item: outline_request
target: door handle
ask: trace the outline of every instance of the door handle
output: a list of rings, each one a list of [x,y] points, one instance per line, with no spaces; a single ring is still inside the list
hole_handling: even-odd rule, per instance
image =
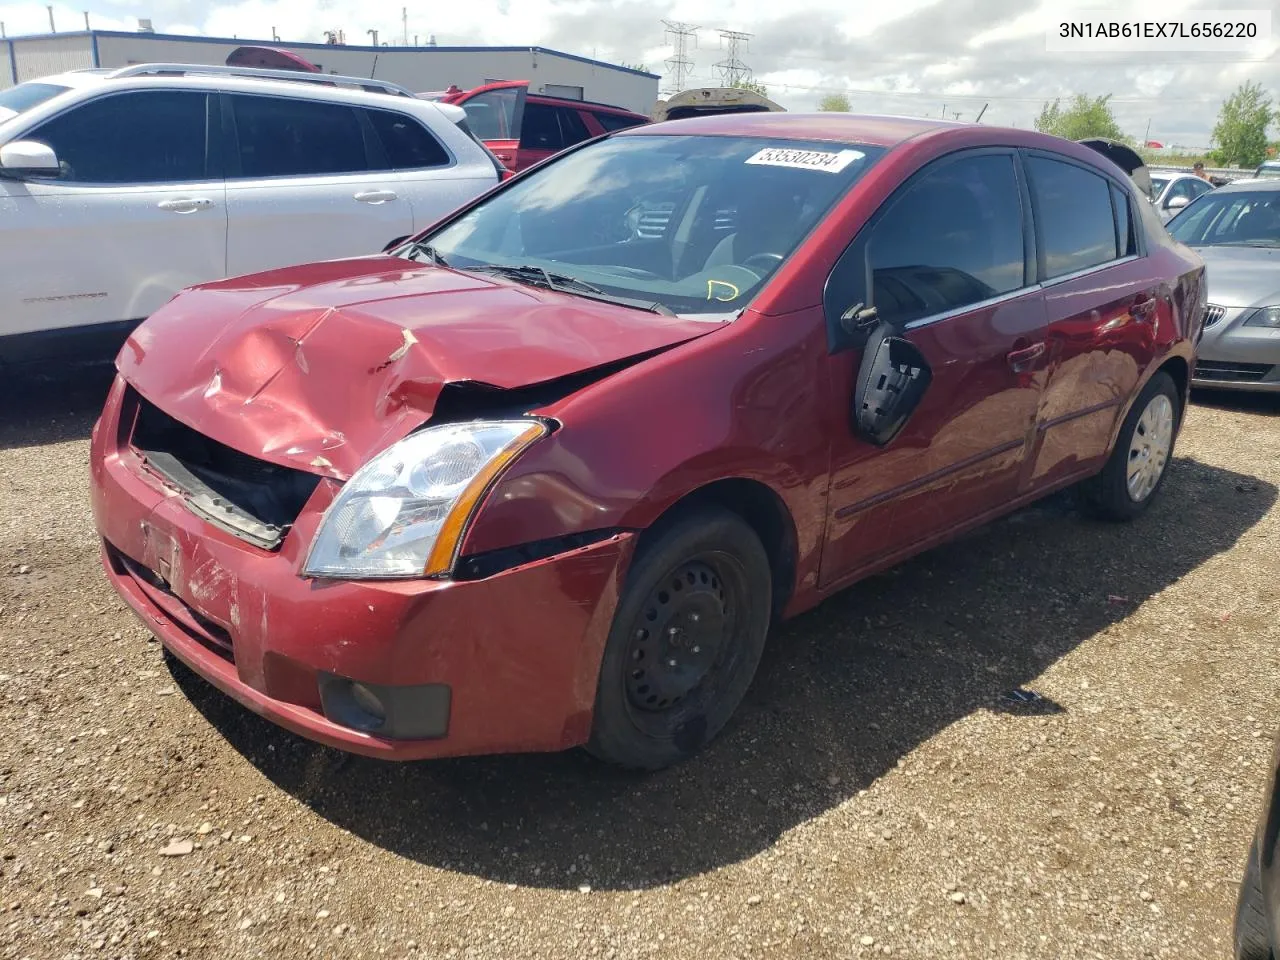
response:
[[[1152,320],[1155,314],[1158,303],[1157,298],[1148,296],[1140,298],[1131,305],[1130,312],[1135,318],[1141,321],[1148,321]]]
[[[1046,344],[1042,341],[1028,346],[1010,351],[1007,355],[1007,361],[1015,372],[1023,372],[1036,360],[1046,352]]]
[[[163,211],[187,214],[213,207],[213,200],[206,198],[173,198],[159,201],[156,206]]]
[[[396,200],[398,195],[394,192],[389,190],[372,189],[358,192],[354,195],[354,199],[360,202],[375,204]]]

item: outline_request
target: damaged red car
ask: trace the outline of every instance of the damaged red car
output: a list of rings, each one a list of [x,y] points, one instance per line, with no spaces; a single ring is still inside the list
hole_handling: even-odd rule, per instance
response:
[[[1105,516],[1134,518],[1156,497],[1171,461],[1204,309],[1203,264],[1170,238],[1122,170],[1087,147],[1030,132],[919,120],[838,115],[753,114],[697,118],[630,129],[570,150],[507,182],[386,255],[300,266],[201,286],[181,293],[139,327],[118,356],[118,376],[92,438],[92,499],[109,580],[174,655],[246,707],[299,734],[347,751],[395,759],[585,747],[609,762],[652,770],[692,754],[723,729],[750,684],[772,623],[811,607],[848,584],[1048,493],[1075,484]]]

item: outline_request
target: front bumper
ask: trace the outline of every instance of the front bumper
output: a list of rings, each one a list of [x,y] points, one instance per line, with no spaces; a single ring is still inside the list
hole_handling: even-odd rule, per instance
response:
[[[1205,327],[1203,337],[1197,347],[1197,361],[1192,377],[1194,385],[1216,389],[1243,390],[1257,392],[1280,392],[1280,330],[1243,325],[1243,320],[1254,308],[1232,308],[1210,307],[1210,317],[1218,310],[1217,317]]]
[[[628,533],[473,581],[333,581],[301,577],[298,571],[321,515],[337,485],[323,481],[276,553],[257,548],[206,522],[187,508],[183,497],[150,473],[128,443],[120,414],[125,385],[117,381],[94,433],[92,452],[92,506],[103,544],[104,569],[116,590],[175,657],[249,709],[298,734],[342,750],[389,759],[414,759],[472,754],[559,750],[587,741],[600,661],[633,542]],[[334,678],[388,688],[420,687],[433,699],[428,713],[439,719],[442,687],[444,714],[431,738],[397,739],[353,727],[325,696]]]

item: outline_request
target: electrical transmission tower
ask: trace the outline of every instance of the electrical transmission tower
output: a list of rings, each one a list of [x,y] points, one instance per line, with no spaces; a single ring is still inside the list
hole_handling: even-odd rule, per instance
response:
[[[675,94],[682,91],[693,66],[693,60],[687,55],[691,39],[692,46],[696,47],[696,33],[699,28],[692,24],[664,19],[662,22],[666,28],[664,39],[670,38],[673,45],[673,55],[665,61],[670,73],[670,81],[666,94]]]
[[[752,76],[750,68],[740,59],[739,54],[740,45],[745,46],[746,42],[753,35],[746,33],[728,30],[723,30],[719,32],[721,38],[727,45],[727,55],[725,60],[719,62],[713,65],[720,70],[724,86],[735,86],[744,81],[750,81]]]

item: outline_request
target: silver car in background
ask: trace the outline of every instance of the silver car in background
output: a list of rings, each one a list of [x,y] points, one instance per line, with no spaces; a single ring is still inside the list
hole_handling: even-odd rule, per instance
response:
[[[1196,386],[1280,393],[1280,179],[1243,181],[1224,186],[1200,197],[1167,224],[1171,236],[1195,250],[1205,260],[1208,298],[1203,337],[1198,347],[1193,382]]]
[[[1213,184],[1193,174],[1180,174],[1154,170],[1151,174],[1151,200],[1162,221],[1167,222],[1180,211],[1202,195],[1215,189]]]

